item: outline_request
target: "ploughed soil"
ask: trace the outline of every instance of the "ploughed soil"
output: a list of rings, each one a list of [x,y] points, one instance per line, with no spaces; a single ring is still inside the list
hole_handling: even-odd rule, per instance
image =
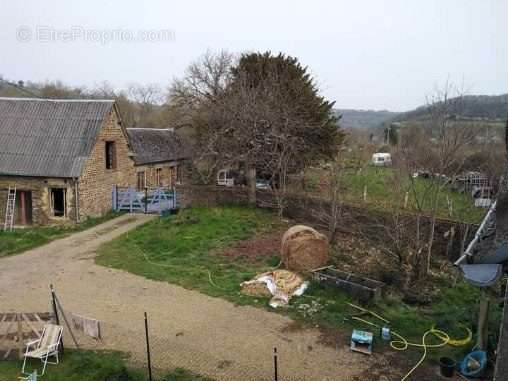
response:
[[[280,254],[281,238],[285,231],[276,231],[278,232],[262,233],[258,234],[249,239],[238,242],[233,246],[221,252],[221,254],[227,257],[244,259],[252,263],[262,262]]]

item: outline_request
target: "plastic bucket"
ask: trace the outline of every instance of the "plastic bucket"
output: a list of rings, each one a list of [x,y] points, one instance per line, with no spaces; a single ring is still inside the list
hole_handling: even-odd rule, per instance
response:
[[[456,363],[453,359],[446,357],[441,357],[439,361],[440,367],[440,374],[444,377],[450,378],[453,377],[456,365]]]

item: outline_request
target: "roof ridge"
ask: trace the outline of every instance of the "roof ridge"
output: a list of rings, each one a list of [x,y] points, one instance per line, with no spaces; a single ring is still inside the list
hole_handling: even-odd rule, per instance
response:
[[[88,156],[96,143],[96,139],[115,106],[114,101],[81,99],[77,100],[17,98],[0,98],[0,173],[8,175],[74,178],[80,176],[86,160],[77,160],[82,156]]]
[[[143,130],[160,131],[173,131],[174,133],[174,127],[162,128],[158,128],[140,127],[130,127],[126,129],[129,130]]]
[[[0,100],[32,101],[49,102],[81,102],[85,103],[90,102],[96,102],[113,103],[116,101],[113,99],[76,99],[78,98],[72,99],[62,99],[40,98],[34,98],[12,97],[0,97]]]

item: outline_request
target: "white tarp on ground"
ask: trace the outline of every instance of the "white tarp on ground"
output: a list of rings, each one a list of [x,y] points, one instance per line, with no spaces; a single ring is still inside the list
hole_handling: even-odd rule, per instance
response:
[[[241,284],[243,292],[254,296],[267,296],[272,295],[269,305],[274,308],[284,306],[288,304],[291,297],[296,296],[301,296],[308,287],[309,283],[304,281],[296,274],[286,270],[276,270],[271,272],[260,274],[250,281],[244,282]]]

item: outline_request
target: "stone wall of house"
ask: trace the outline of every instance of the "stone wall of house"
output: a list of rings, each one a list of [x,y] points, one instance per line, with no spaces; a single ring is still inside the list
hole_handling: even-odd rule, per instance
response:
[[[155,187],[160,186],[172,188],[172,187],[190,183],[191,174],[188,163],[180,161],[174,161],[170,162],[158,163],[154,164],[140,165],[135,166],[136,173],[145,172],[146,186],[149,187]],[[157,169],[161,169],[160,176],[161,184],[158,183],[157,174]]]
[[[95,216],[103,214],[112,209],[112,194],[113,186],[116,185],[125,187],[135,185],[136,181],[135,169],[128,141],[121,127],[117,113],[113,110],[98,136],[94,147],[90,155],[87,160],[79,182],[79,210],[81,219],[87,216]],[[116,164],[113,169],[106,169],[106,142],[115,141]]]
[[[75,221],[76,216],[75,211],[76,200],[75,195],[75,185],[74,181],[65,179],[53,178],[23,177],[13,176],[0,176],[0,217],[3,226],[5,218],[7,195],[9,187],[16,187],[18,191],[31,192],[32,213],[32,224],[36,225],[57,224],[61,224]],[[66,198],[66,215],[63,217],[55,217],[51,211],[50,192],[50,188],[58,188],[65,189]],[[20,224],[20,219],[19,196],[18,199],[18,206],[15,213],[15,224]]]

